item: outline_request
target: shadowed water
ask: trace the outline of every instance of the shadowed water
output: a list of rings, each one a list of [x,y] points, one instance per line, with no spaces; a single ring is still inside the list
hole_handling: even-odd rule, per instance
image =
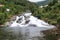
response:
[[[25,28],[17,27],[4,27],[0,28],[0,40],[43,40],[45,39],[41,36],[44,36],[43,33],[40,32],[41,29],[37,28],[39,27],[34,27],[30,26],[32,27],[23,27]]]

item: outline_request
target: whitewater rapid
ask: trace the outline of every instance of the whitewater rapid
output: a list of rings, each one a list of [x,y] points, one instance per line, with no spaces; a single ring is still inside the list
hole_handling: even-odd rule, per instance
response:
[[[31,15],[33,13],[24,13],[24,14],[20,16],[16,16],[15,20],[16,19],[15,21],[10,21],[13,23],[9,26],[11,27],[15,27],[18,26],[22,27],[33,26],[40,27],[44,27],[48,29],[54,28],[56,26],[52,25],[51,25],[42,20],[38,19],[38,18]]]
[[[42,38],[45,35],[42,33],[42,31],[49,30],[49,29],[52,29],[56,27],[54,25],[51,25],[42,20],[41,20],[36,17],[35,17],[33,15],[31,15],[32,13],[23,13],[21,16],[17,16],[15,17],[15,20],[10,22],[9,27],[10,27],[10,29],[13,28],[14,31],[14,33],[18,34],[19,33],[18,31],[21,31],[21,33],[23,35],[23,38],[25,38],[26,40],[33,40],[34,39],[35,40],[35,39],[38,40],[38,37],[41,37]],[[16,31],[17,29],[18,31]],[[35,37],[37,37],[35,38]],[[7,28],[8,29],[8,28]],[[20,29],[20,30],[19,30]]]

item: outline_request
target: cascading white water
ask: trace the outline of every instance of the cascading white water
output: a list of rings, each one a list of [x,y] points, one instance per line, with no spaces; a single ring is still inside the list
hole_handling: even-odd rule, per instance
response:
[[[36,40],[40,40],[38,38],[35,38],[35,37],[43,37],[44,36],[43,33],[41,31],[52,29],[56,27],[52,25],[50,25],[42,20],[41,20],[31,15],[32,13],[25,13],[22,15],[21,16],[16,16],[16,20],[15,21],[11,21],[13,23],[9,24],[10,26],[8,27],[15,28],[15,29],[19,27],[21,28],[21,33],[22,33],[24,39],[25,38],[25,40],[35,40],[36,39]],[[16,27],[16,28],[15,28]]]
[[[56,27],[45,22],[44,21],[37,18],[31,15],[33,13],[24,13],[24,14],[20,16],[16,16],[16,20],[11,22],[13,23],[9,25],[11,26],[9,27],[14,27],[18,26],[22,27],[33,26],[39,27],[43,27],[47,29],[50,29]]]

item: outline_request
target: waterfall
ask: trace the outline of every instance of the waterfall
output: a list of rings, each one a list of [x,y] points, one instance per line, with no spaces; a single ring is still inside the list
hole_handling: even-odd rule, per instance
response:
[[[41,32],[43,31],[55,28],[55,26],[53,25],[51,25],[42,20],[38,19],[39,18],[32,16],[34,15],[30,15],[33,13],[24,13],[20,16],[16,16],[15,20],[10,22],[13,22],[11,23],[10,23],[8,28],[6,30],[8,29],[9,30],[15,30],[13,31],[16,35],[21,35],[19,33],[20,31],[22,35],[23,35],[21,40],[44,40],[43,36],[45,35]],[[18,36],[16,37],[20,38]],[[11,29],[9,29],[9,28],[10,28]],[[19,39],[19,40],[20,40],[21,39]]]

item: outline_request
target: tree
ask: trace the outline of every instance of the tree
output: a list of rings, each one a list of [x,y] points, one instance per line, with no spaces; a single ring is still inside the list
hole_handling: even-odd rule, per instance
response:
[[[52,6],[56,4],[57,2],[58,4],[58,0],[54,0],[47,5]]]

